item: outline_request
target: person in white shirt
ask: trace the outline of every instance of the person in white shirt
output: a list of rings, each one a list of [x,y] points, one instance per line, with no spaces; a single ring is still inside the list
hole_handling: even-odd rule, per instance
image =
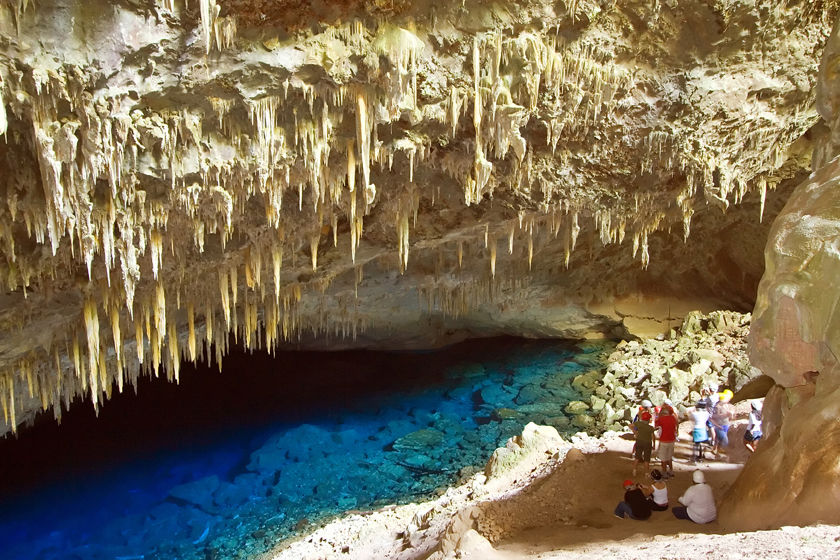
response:
[[[710,417],[705,408],[705,402],[701,401],[696,404],[695,408],[690,414],[690,418],[693,424],[692,434],[694,445],[693,455],[691,464],[704,461],[704,448],[709,439],[707,423]]]
[[[744,441],[745,445],[750,452],[755,452],[757,443],[762,437],[762,402],[754,400],[750,402],[752,405],[748,423],[744,436]]]
[[[672,511],[675,517],[692,521],[699,524],[706,524],[716,519],[716,508],[714,500],[713,490],[709,485],[705,483],[705,477],[702,471],[697,470],[693,472],[693,480],[695,484],[686,491],[682,497],[677,500],[683,505],[680,507],[673,507]]]

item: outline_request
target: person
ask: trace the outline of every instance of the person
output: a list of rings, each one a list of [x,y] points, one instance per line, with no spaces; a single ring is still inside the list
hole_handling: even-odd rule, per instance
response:
[[[703,399],[705,403],[705,410],[711,415],[715,405],[718,403],[719,399],[718,389],[719,391],[719,385],[715,383],[711,383],[706,387],[702,393],[706,397]],[[714,446],[716,443],[716,435],[710,420],[707,420],[707,426],[709,445]]]
[[[744,441],[745,445],[750,452],[755,452],[758,441],[762,438],[762,407],[761,402],[757,400],[753,400],[751,403],[751,410],[746,430],[744,436]]]
[[[639,420],[641,416],[644,412],[648,412],[655,419],[657,409],[654,406],[650,400],[645,399],[641,401],[636,414],[633,419],[634,423]]]
[[[710,418],[715,434],[715,439],[713,448],[715,457],[719,457],[722,450],[725,454],[725,449],[729,444],[728,433],[731,419],[734,413],[734,409],[730,402],[734,393],[727,389],[720,394],[720,400],[714,407]]]
[[[705,408],[705,402],[699,401],[690,415],[693,425],[692,433],[694,445],[693,456],[692,462],[704,462],[704,446],[708,443],[709,435],[707,427],[707,423],[709,419],[709,415]]]
[[[666,403],[662,407],[660,416],[656,420],[655,426],[661,430],[659,437],[659,458],[661,463],[662,471],[668,477],[673,477],[673,458],[674,448],[678,432],[678,421],[672,407]]]
[[[624,481],[623,485],[625,490],[624,500],[618,504],[614,511],[614,515],[619,518],[623,519],[626,515],[632,519],[637,520],[645,520],[649,519],[651,512],[650,504],[640,486],[629,479]]]
[[[643,463],[646,475],[648,474],[651,455],[655,438],[654,429],[650,424],[651,416],[646,410],[640,414],[640,419],[630,426],[636,437],[634,462],[633,463],[633,475],[636,476],[639,463]]]
[[[651,401],[645,399],[642,400],[634,417],[633,418],[632,423],[634,424],[640,420],[642,414],[646,412],[652,415],[653,419],[657,416],[653,405]],[[636,446],[635,441],[633,447],[631,451],[631,457],[635,457],[636,453]],[[634,477],[636,472],[634,467]],[[632,425],[631,428],[632,431]]]
[[[663,480],[663,474],[657,469],[651,470],[651,477],[653,481],[652,486],[643,486],[642,489],[647,498],[651,502],[650,507],[652,511],[664,511],[668,509],[669,505],[667,486]]]
[[[694,484],[678,499],[682,506],[672,508],[673,515],[679,519],[690,520],[699,524],[705,524],[713,521],[716,517],[716,507],[714,501],[713,489],[705,482],[705,477],[702,471],[695,470],[692,476]]]

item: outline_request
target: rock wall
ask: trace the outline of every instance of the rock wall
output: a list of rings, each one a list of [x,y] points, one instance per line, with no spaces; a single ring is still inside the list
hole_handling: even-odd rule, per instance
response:
[[[820,112],[831,128],[832,135],[822,155],[827,162],[795,191],[773,225],[765,252],[766,272],[760,284],[750,338],[751,362],[777,382],[766,398],[764,408],[764,439],[720,507],[720,522],[729,529],[757,529],[791,524],[804,525],[820,522],[840,523],[840,378],[840,195],[840,158],[830,159],[836,148],[831,146],[840,132],[837,66],[840,61],[840,26],[837,22],[823,58],[818,95]]]

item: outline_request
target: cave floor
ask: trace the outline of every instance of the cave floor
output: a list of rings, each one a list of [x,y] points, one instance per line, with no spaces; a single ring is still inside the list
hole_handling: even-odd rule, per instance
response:
[[[633,441],[617,438],[607,443],[607,452],[591,456],[577,468],[564,469],[564,476],[554,476],[540,487],[542,498],[549,502],[561,503],[559,498],[581,504],[568,522],[550,524],[524,530],[496,544],[496,558],[513,560],[567,558],[704,558],[713,559],[736,558],[840,558],[840,526],[787,527],[777,530],[748,533],[726,533],[717,521],[704,525],[676,519],[670,511],[655,512],[647,522],[615,518],[611,512],[622,496],[621,482],[626,478],[642,479],[631,476],[632,462],[630,455]],[[678,443],[674,461],[675,478],[667,482],[671,506],[678,505],[677,500],[691,484],[691,472],[696,468],[702,469],[713,488],[717,502],[740,473],[748,453],[742,444],[743,422],[739,422],[731,436],[730,453],[724,458],[695,466],[687,463],[692,449],[688,439],[688,423],[681,424],[682,443]],[[524,511],[539,512],[533,504],[522,504],[517,509]]]
[[[661,558],[665,559],[692,558],[726,559],[743,558],[840,558],[840,526],[793,527],[749,533],[728,533],[716,521],[703,525],[676,519],[670,511],[655,512],[647,522],[614,518],[612,511],[623,496],[622,482],[627,478],[645,483],[644,473],[633,477],[631,451],[634,443],[625,435],[591,445],[581,460],[561,462],[547,469],[538,469],[521,489],[493,499],[494,507],[485,512],[491,526],[506,527],[505,534],[490,548],[486,540],[460,545],[454,557],[487,560],[523,560],[565,558]],[[434,548],[433,535],[414,547],[404,547],[399,531],[411,519],[413,509],[406,514],[396,511],[377,514],[364,521],[345,518],[336,521],[294,546],[265,559],[310,559],[330,557],[321,546],[327,541],[340,550],[343,544],[347,546],[344,558],[377,558],[393,560],[418,560],[426,558]],[[718,502],[740,473],[749,454],[743,445],[746,405],[740,405],[738,418],[730,431],[730,445],[728,455],[696,465],[691,464],[690,421],[680,424],[681,441],[676,444],[674,466],[675,477],[667,482],[671,507],[678,504],[678,499],[692,483],[691,472],[698,468],[703,470]],[[462,500],[452,493],[457,509],[475,504],[466,491]],[[341,534],[355,536],[341,543]],[[653,468],[659,467],[654,457]],[[360,530],[359,522],[367,526]]]

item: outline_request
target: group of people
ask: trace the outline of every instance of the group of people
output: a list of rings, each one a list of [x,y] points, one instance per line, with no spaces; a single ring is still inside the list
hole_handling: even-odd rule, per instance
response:
[[[622,519],[626,516],[635,520],[648,520],[654,511],[666,511],[669,507],[669,501],[667,487],[659,470],[655,469],[650,473],[653,483],[649,486],[635,483],[631,480],[625,480],[623,484],[625,489],[624,500],[619,503],[614,512],[615,516]],[[672,509],[673,515],[679,519],[690,520],[699,524],[706,524],[716,519],[716,508],[712,489],[706,482],[703,471],[695,470],[692,475],[694,484],[678,500],[681,505]]]
[[[652,512],[668,510],[669,504],[666,480],[673,477],[673,463],[674,445],[679,439],[679,420],[673,404],[667,398],[661,407],[654,407],[649,400],[642,401],[639,411],[630,428],[635,436],[633,476],[637,476],[641,464],[647,477],[653,481],[650,485],[638,484],[629,479],[624,481],[625,499],[617,505],[614,513],[616,517],[643,520],[650,518]],[[710,447],[715,457],[725,454],[729,443],[729,431],[735,412],[731,401],[734,394],[728,389],[718,394],[719,386],[711,385],[703,389],[701,398],[689,412],[692,428],[693,453],[689,465],[704,461],[706,448]],[[679,499],[681,506],[672,508],[673,516],[702,524],[709,523],[717,517],[712,488],[706,482],[704,472],[695,469],[692,475],[694,484]],[[752,401],[748,424],[744,437],[744,443],[749,452],[754,452],[761,437],[762,408],[760,401]],[[662,470],[655,469],[649,472],[649,465],[658,434],[659,441],[659,458]]]
[[[690,418],[692,422],[692,435],[694,447],[692,463],[704,462],[706,447],[711,448],[714,458],[726,453],[726,449],[729,445],[728,433],[731,421],[734,417],[734,406],[730,403],[734,393],[727,389],[718,394],[718,386],[713,385],[704,389],[701,399],[690,412]],[[757,443],[762,438],[761,423],[762,406],[760,401],[754,399],[751,403],[751,410],[747,427],[744,436],[745,447],[751,452],[755,452]]]
[[[658,433],[659,443],[659,459],[661,463],[661,471],[665,478],[673,476],[673,462],[674,446],[679,437],[679,419],[671,401],[666,399],[662,407],[654,407],[649,400],[642,401],[639,411],[630,428],[635,436],[633,475],[637,476],[640,464],[644,468],[645,476],[649,475],[649,466]],[[689,464],[704,463],[707,448],[710,448],[715,458],[725,454],[729,445],[729,429],[735,413],[734,406],[730,403],[734,393],[727,389],[718,394],[718,386],[712,385],[703,390],[702,397],[689,412],[689,417],[692,422],[692,432],[693,452]],[[762,408],[760,400],[751,401],[751,411],[744,437],[744,445],[750,452],[754,452],[761,437]]]

